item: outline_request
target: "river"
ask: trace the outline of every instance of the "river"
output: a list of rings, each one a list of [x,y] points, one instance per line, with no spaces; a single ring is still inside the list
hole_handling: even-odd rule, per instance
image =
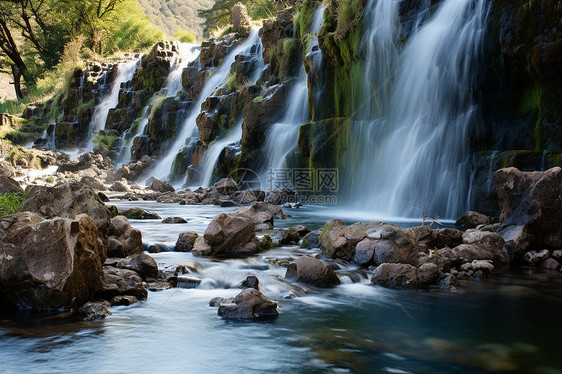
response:
[[[317,253],[294,246],[284,246],[249,259],[218,261],[194,256],[190,253],[166,252],[152,254],[161,269],[172,269],[181,264],[189,264],[198,270],[190,275],[202,280],[197,288],[177,288],[149,293],[148,299],[127,307],[111,307],[112,316],[100,321],[77,321],[67,315],[24,315],[8,318],[0,317],[0,372],[5,373],[126,373],[184,372],[195,373],[476,373],[492,371],[554,373],[562,364],[559,354],[559,339],[562,329],[558,322],[562,308],[562,280],[557,273],[543,273],[524,268],[515,272],[499,272],[478,281],[459,281],[454,292],[445,291],[393,290],[368,285],[370,273],[339,263],[342,285],[326,290],[294,285],[283,280],[285,268],[267,261]],[[163,216],[182,216],[188,220],[187,224],[165,225],[155,220],[143,221],[131,220],[132,225],[141,229],[145,243],[174,243],[179,232],[188,230],[202,233],[212,218],[220,212],[234,210],[212,206],[184,206],[151,202],[111,201],[119,207],[144,207]],[[215,297],[233,297],[239,292],[238,285],[250,272],[258,276],[264,295],[280,304],[280,315],[276,320],[260,322],[226,321],[218,317],[216,308],[209,307],[209,300]],[[276,227],[289,227],[298,223],[317,229],[337,213],[328,208],[303,207],[285,210],[294,217],[275,221]],[[401,222],[402,227],[420,223]]]

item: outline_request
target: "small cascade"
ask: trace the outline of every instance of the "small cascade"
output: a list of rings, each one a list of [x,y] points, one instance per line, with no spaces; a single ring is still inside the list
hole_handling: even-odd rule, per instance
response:
[[[202,187],[211,187],[213,172],[223,150],[229,145],[239,143],[242,137],[242,128],[243,120],[240,119],[232,131],[226,136],[213,142],[205,154],[205,156],[199,168],[201,171],[201,175],[200,179]]]
[[[358,184],[348,194],[359,209],[367,209],[392,217],[419,217],[423,209],[430,215],[446,218],[455,218],[466,209],[469,180],[469,146],[467,140],[476,107],[473,101],[474,69],[480,55],[488,10],[485,0],[446,0],[441,4],[432,18],[422,25],[409,40],[399,58],[399,70],[393,86],[387,114],[370,121],[368,129],[354,136],[354,141],[360,149],[369,150],[360,161],[354,176]],[[379,0],[379,4],[391,0]],[[367,56],[371,59],[377,56]]]
[[[196,124],[196,119],[201,110],[201,106],[207,98],[212,95],[215,90],[224,84],[230,72],[231,65],[235,61],[235,57],[240,54],[249,52],[256,44],[261,43],[258,33],[259,29],[254,27],[245,42],[238,46],[225,57],[221,65],[216,72],[207,79],[198,99],[184,121],[179,127],[179,131],[174,141],[170,146],[167,154],[158,161],[149,174],[158,179],[167,179],[172,168],[176,155],[190,142],[191,138],[199,136]]]
[[[296,146],[300,126],[310,120],[310,114],[308,104],[308,87],[307,76],[304,65],[302,64],[296,81],[289,96],[290,98],[286,109],[284,118],[279,122],[272,125],[268,130],[266,134],[266,141],[263,148],[264,166],[262,170],[262,180],[268,180],[268,174],[277,169],[282,169],[286,168],[287,157]],[[318,47],[318,39],[317,35],[323,25],[323,17],[326,6],[320,6],[314,13],[310,31],[310,43],[306,54],[312,56],[314,64],[319,67],[322,63],[322,54]]]
[[[118,105],[119,94],[122,83],[130,81],[133,77],[135,72],[140,65],[142,59],[138,59],[123,63],[118,66],[117,75],[112,83],[110,92],[96,107],[93,114],[89,129],[89,133],[87,139],[88,145],[87,143],[86,151],[91,151],[93,148],[93,144],[89,141],[95,137],[98,131],[104,129],[110,109],[114,108]]]
[[[124,144],[118,157],[116,164],[119,166],[131,162],[131,149],[133,145],[134,139],[138,136],[143,134],[150,119],[150,108],[160,100],[171,97],[177,96],[178,92],[182,90],[182,72],[189,64],[197,58],[199,54],[197,45],[185,43],[180,43],[178,49],[178,53],[172,65],[170,73],[167,78],[163,88],[153,97],[143,111],[138,123],[138,126],[130,128],[122,134],[122,144]]]

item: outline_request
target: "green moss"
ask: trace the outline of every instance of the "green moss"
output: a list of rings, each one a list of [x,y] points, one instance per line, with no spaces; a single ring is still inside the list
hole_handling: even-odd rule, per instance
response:
[[[520,103],[519,110],[521,115],[526,115],[535,118],[535,124],[533,128],[533,135],[535,146],[535,150],[539,150],[542,149],[542,140],[541,127],[543,119],[542,104],[543,92],[544,92],[542,87],[537,84],[534,88],[525,90],[523,93]]]
[[[174,159],[172,166],[171,172],[172,176],[176,177],[185,176],[187,170],[191,162],[191,154],[187,148],[182,148],[179,152]]]
[[[115,143],[119,136],[113,132],[99,130],[97,134],[91,141],[94,145],[94,152],[100,153],[102,154],[109,155],[114,147]]]

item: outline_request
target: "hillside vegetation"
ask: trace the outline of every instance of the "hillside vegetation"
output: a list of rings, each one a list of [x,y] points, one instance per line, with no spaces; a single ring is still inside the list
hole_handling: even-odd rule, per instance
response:
[[[202,23],[203,19],[198,16],[198,9],[209,9],[213,4],[215,0],[138,0],[146,15],[150,18],[153,23],[159,27],[166,33],[168,37],[173,37],[179,31],[186,31],[194,33],[198,39],[201,39],[203,32]]]

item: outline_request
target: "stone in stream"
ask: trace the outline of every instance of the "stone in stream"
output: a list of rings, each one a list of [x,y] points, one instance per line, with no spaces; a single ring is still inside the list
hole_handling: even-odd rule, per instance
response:
[[[264,319],[272,319],[278,317],[277,304],[274,302],[267,299],[260,291],[253,288],[248,288],[240,292],[230,303],[228,299],[220,302],[218,309],[218,315],[226,319],[251,319],[255,320]]]
[[[239,190],[237,183],[231,178],[222,178],[222,179],[215,183],[211,188],[211,189],[215,189],[220,195],[229,195]]]
[[[195,242],[198,238],[198,234],[195,232],[191,232],[187,231],[189,232],[183,232],[179,234],[178,239],[176,243],[175,251],[180,252],[189,252],[193,249]]]
[[[125,269],[121,269],[109,266],[105,266],[103,270],[102,286],[99,292],[99,296],[110,301],[115,296],[129,295],[134,296],[140,300],[146,299],[148,294],[143,284],[142,278],[134,271]]]
[[[160,223],[169,224],[183,224],[188,223],[188,221],[181,217],[168,217],[161,221],[163,222]]]
[[[222,213],[213,219],[207,228],[204,234],[203,240],[196,240],[192,253],[203,256],[234,257],[246,257],[257,253],[262,250],[263,245],[257,238],[255,234],[255,228],[253,220],[247,216],[236,214],[228,214]]]
[[[156,278],[158,274],[158,266],[155,260],[150,256],[145,253],[142,253],[136,256],[119,259],[109,259],[105,262],[104,266],[113,266],[122,269],[126,269],[134,271],[137,273],[145,280],[149,278]]]
[[[295,262],[289,265],[285,275],[285,279],[288,279],[322,288],[326,288],[335,286],[341,283],[334,271],[333,268],[314,258],[307,256],[298,257]]]
[[[31,212],[21,212],[14,215],[4,217],[0,221],[0,291],[4,305],[20,308],[47,309],[67,309],[83,304],[96,294],[101,285],[102,265],[106,258],[106,243],[93,222],[85,215],[76,216],[75,219],[57,218],[48,221]]]
[[[111,185],[110,190],[110,191],[119,192],[129,192],[129,188],[127,186],[126,180],[124,179],[120,181],[116,181]]]
[[[111,221],[109,231],[108,256],[113,257],[125,257],[136,254],[141,253],[143,250],[142,236],[141,231],[131,226],[127,218],[123,216],[115,216]]]
[[[258,290],[259,290],[259,280],[256,275],[253,274],[249,275],[248,275],[244,281],[243,280],[240,287],[244,289],[248,288],[252,288]]]
[[[436,284],[440,277],[439,271],[437,265],[432,263],[427,263],[418,268],[409,264],[395,263],[384,263],[376,267],[371,278],[371,284],[382,286],[388,288],[409,288],[411,289],[422,288]]]
[[[104,319],[108,316],[112,315],[111,311],[108,309],[109,303],[106,301],[99,301],[97,302],[88,302],[78,309],[77,313],[80,318],[87,321],[91,321],[100,319]]]
[[[152,182],[148,188],[154,191],[159,192],[165,193],[168,192],[175,192],[175,191],[174,187],[169,183],[164,181],[157,180],[159,179],[153,178]]]
[[[158,214],[142,209],[136,208],[132,208],[119,213],[122,215],[128,218],[129,219],[139,219],[143,220],[148,219],[156,219],[160,220],[162,219]]]

